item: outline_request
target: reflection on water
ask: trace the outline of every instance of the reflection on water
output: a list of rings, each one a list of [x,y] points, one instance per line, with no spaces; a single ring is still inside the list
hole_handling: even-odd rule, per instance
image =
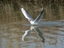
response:
[[[11,24],[9,25],[5,25],[1,27],[0,28],[0,47],[3,48],[42,48],[42,47],[46,48],[50,47],[48,48],[61,48],[59,47],[64,48],[64,29],[63,31],[64,27],[63,26],[61,27],[51,27],[47,26],[49,27],[44,26],[46,27],[41,27],[43,34],[43,35],[45,39],[45,43],[43,44],[40,39],[40,38],[37,34],[37,32],[33,31],[30,33],[30,35],[25,38],[25,41],[23,41],[21,40],[22,36],[22,35],[25,33],[21,31],[24,30],[24,31],[27,30],[23,28],[25,28],[29,29],[29,25],[27,28],[27,26],[23,26],[19,24],[13,24],[15,25]],[[20,26],[19,27],[19,25],[20,25]],[[21,29],[21,27],[22,27],[22,28]]]
[[[41,26],[64,26],[64,22],[60,21],[45,21],[41,22],[37,22],[39,23],[36,25]],[[31,26],[31,24],[22,24],[25,26]]]
[[[0,48],[64,48],[64,26],[54,26],[56,27],[52,26],[54,27],[50,26],[46,27],[47,26],[40,26],[41,29],[43,33],[43,35],[45,39],[45,43],[43,44],[40,39],[40,37],[36,34],[38,33],[33,30],[30,34],[30,35],[25,38],[25,41],[23,41],[21,40],[22,36],[24,33],[24,31],[30,28],[30,26],[25,26],[21,25],[28,22],[27,21],[23,16],[21,12],[19,11],[14,12],[13,7],[12,9],[13,4],[9,4],[2,6],[1,4],[2,7],[0,8],[1,12],[0,10],[1,14],[0,15],[3,15],[1,16],[0,17],[1,17],[0,22],[1,26],[0,24]],[[40,6],[36,3],[35,4],[35,5],[31,3],[25,3],[24,5],[24,3],[20,6],[26,8],[30,13],[32,16],[32,17],[36,18],[36,17],[38,14],[40,9],[37,8],[41,8],[40,7],[43,6],[45,10],[44,16],[42,20],[42,21],[45,20],[45,21],[50,20],[50,21],[59,20],[60,22],[64,22],[64,21],[60,21],[64,19],[63,15],[64,15],[63,13],[64,11],[63,12],[64,8],[63,10],[64,6],[57,4],[59,5],[53,4],[47,4],[49,5],[42,4],[44,5],[40,4]],[[1,10],[5,10],[5,14],[3,11]],[[29,5],[33,5],[31,6],[29,8]],[[5,17],[3,16],[6,15]],[[19,14],[20,16],[18,16]],[[21,16],[21,18],[19,17]],[[5,6],[5,9],[4,7]],[[20,20],[22,21],[19,21]],[[15,23],[12,23],[13,22]]]

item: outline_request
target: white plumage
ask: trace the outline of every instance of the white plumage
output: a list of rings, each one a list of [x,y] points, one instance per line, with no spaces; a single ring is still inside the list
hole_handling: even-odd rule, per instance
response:
[[[21,10],[23,14],[25,17],[26,18],[27,18],[29,22],[33,25],[38,25],[38,23],[42,18],[44,16],[42,16],[44,9],[43,11],[43,7],[41,13],[39,14],[35,20],[34,20],[24,8],[21,8]]]

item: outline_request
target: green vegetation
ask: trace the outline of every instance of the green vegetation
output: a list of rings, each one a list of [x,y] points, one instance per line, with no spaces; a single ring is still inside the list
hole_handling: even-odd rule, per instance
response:
[[[63,4],[64,0],[0,0],[0,24],[9,23],[11,22],[22,21],[24,16],[23,17],[23,13],[22,15],[20,8],[21,10],[21,7],[25,8],[30,14],[33,18],[37,18],[35,17],[40,13],[41,9],[39,12],[39,8],[40,10],[43,6],[45,11],[44,14],[44,18],[46,18],[48,20],[53,20],[60,19],[64,19],[63,15],[64,17],[63,13],[64,13],[63,9],[64,11],[64,2]],[[36,11],[35,12],[35,10],[36,10]],[[52,18],[52,16],[53,16],[53,17]]]

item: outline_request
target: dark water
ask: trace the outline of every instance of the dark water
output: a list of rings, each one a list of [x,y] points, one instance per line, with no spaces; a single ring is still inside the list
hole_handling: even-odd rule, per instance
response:
[[[3,17],[0,19],[1,20],[0,23],[1,25],[0,25],[0,48],[64,48],[64,6],[63,6],[64,5],[59,3],[59,4],[47,4],[46,5],[41,3],[39,5],[38,3],[34,3],[34,4],[29,2],[29,3],[21,3],[20,8],[19,9],[22,7],[25,8],[30,14],[35,19],[40,12],[41,11],[41,7],[44,7],[45,10],[44,15],[41,21],[43,23],[43,22],[48,22],[48,24],[47,23],[44,23],[44,25],[48,25],[49,23],[48,21],[50,21],[56,23],[56,25],[58,24],[60,24],[60,26],[54,26],[55,24],[52,23],[52,26],[49,25],[49,26],[39,26],[39,27],[42,31],[43,32],[43,35],[45,39],[45,43],[42,42],[42,43],[40,37],[37,35],[37,32],[33,30],[32,32],[30,33],[30,35],[25,38],[25,41],[23,41],[21,40],[22,36],[26,30],[28,30],[30,28],[30,26],[26,26],[22,24],[26,24],[29,23],[28,20],[23,16],[23,14],[21,13],[20,9],[19,11],[13,12],[13,11],[10,11],[10,8],[8,8],[8,10],[9,12],[7,12],[7,15],[6,14],[2,14],[3,10],[0,15],[2,15]],[[7,10],[7,7],[10,7],[8,6],[10,4],[6,5],[6,10]],[[62,22],[62,23],[58,23],[58,22]],[[11,7],[11,10],[12,10],[12,7],[10,6]],[[5,17],[3,16],[6,15]],[[57,23],[56,21],[58,21]],[[20,15],[20,16],[17,16]],[[12,13],[14,13],[12,14]],[[15,16],[15,15],[17,15]],[[21,16],[21,18],[20,17]],[[6,17],[6,19],[5,18]],[[2,8],[1,8],[2,9]],[[8,13],[9,13],[9,14]],[[12,15],[12,16],[11,16]]]

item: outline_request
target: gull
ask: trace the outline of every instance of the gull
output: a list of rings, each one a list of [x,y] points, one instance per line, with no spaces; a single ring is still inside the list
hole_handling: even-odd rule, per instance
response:
[[[44,11],[43,7],[42,10],[40,14],[39,14],[35,20],[34,20],[24,8],[21,8],[21,10],[23,14],[25,17],[26,18],[27,18],[31,25],[32,25],[28,31],[27,29],[22,37],[22,41],[24,41],[24,40],[30,33],[33,29],[37,31],[40,38],[41,37],[43,39],[42,42],[44,42],[43,33],[42,32],[38,27],[39,26],[32,26],[35,25],[39,25],[39,23],[38,23],[42,18],[43,16],[42,15]]]
[[[42,10],[40,14],[39,14],[35,20],[34,20],[24,8],[21,8],[21,10],[23,14],[25,17],[25,18],[29,19],[28,20],[31,24],[32,25],[38,25],[38,23],[42,18],[43,16],[42,15],[44,11],[43,7]]]

